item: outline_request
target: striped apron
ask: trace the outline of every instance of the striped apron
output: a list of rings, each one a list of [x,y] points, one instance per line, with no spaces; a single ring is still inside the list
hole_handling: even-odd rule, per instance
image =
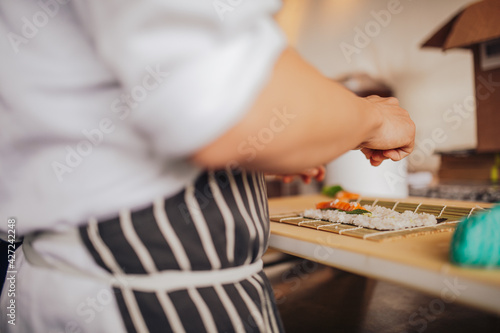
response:
[[[136,211],[121,211],[117,218],[101,221],[93,220],[71,233],[26,237],[24,248],[25,257],[33,265],[50,267],[61,271],[107,282],[112,287],[124,326],[129,333],[141,332],[284,332],[278,313],[270,284],[263,272],[261,257],[267,247],[269,235],[268,210],[264,179],[262,174],[223,170],[203,173],[183,190],[170,198],[157,200],[149,207]],[[51,241],[67,241],[72,237],[83,243],[95,262],[106,274],[94,275],[63,263],[46,262],[30,245],[38,237],[52,237]]]

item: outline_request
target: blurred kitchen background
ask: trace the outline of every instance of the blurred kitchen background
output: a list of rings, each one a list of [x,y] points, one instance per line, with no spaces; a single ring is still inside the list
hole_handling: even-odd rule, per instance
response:
[[[385,0],[285,0],[282,10],[277,16],[292,45],[312,64],[324,74],[333,79],[341,80],[348,88],[361,95],[384,92],[394,95],[409,112],[417,127],[416,146],[414,154],[404,162],[385,161],[381,167],[373,169],[359,151],[353,151],[327,166],[327,176],[324,184],[304,185],[298,180],[290,184],[282,184],[269,177],[269,197],[299,194],[317,193],[322,185],[341,184],[348,190],[367,196],[388,197],[405,197],[409,195],[492,202],[500,202],[500,191],[497,186],[500,158],[495,152],[477,153],[477,132],[474,99],[474,76],[473,53],[468,49],[454,48],[444,52],[438,48],[421,48],[422,44],[471,1],[463,0],[403,0],[399,1]]]
[[[268,197],[318,193],[323,185],[341,184],[346,190],[357,192],[365,196],[386,197],[404,197],[408,195],[491,202],[500,202],[500,191],[497,184],[500,159],[496,151],[478,154],[473,53],[468,49],[454,48],[444,52],[439,48],[420,48],[424,43],[471,1],[465,0],[285,0],[283,8],[277,16],[291,43],[307,60],[328,77],[339,80],[347,87],[361,96],[377,94],[397,97],[404,108],[408,110],[417,127],[416,148],[412,156],[405,161],[396,163],[385,161],[380,168],[372,168],[359,151],[349,152],[327,166],[327,176],[324,183],[305,185],[298,179],[289,185],[268,176]],[[287,332],[428,332],[498,332],[500,328],[500,317],[458,304],[450,305],[440,314],[420,323],[413,320],[415,313],[433,301],[432,297],[417,291],[384,281],[377,281],[270,250],[265,257],[266,271],[272,282],[281,315]],[[500,129],[500,122],[488,125]],[[500,135],[494,141],[500,148]]]

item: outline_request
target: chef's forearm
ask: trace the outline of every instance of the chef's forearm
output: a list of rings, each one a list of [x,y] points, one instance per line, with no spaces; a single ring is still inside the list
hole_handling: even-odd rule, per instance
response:
[[[194,162],[204,167],[221,168],[234,161],[243,167],[273,172],[293,172],[309,167],[325,163],[356,147],[370,138],[380,125],[380,116],[367,101],[356,96],[340,85],[325,77],[307,63],[293,50],[287,49],[281,56],[276,65],[271,78],[243,120],[214,142],[196,153],[193,157]]]

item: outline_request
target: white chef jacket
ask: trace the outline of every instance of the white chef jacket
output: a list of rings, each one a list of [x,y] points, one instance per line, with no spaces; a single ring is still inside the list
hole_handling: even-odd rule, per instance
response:
[[[273,66],[286,44],[284,36],[271,17],[281,5],[278,0],[181,0],[19,0],[0,2],[0,170],[0,233],[6,234],[9,218],[14,217],[17,237],[38,230],[64,231],[85,223],[92,217],[102,220],[114,216],[124,208],[134,210],[150,205],[156,197],[169,197],[197,177],[201,171],[186,160],[190,155],[214,140],[241,120],[270,76]],[[110,286],[104,283],[27,264],[22,252],[17,251],[15,265],[17,270],[16,287],[17,326],[8,325],[5,317],[0,320],[0,330],[8,332],[117,332],[125,330]],[[85,248],[79,243],[39,242],[36,250],[49,260],[54,258],[97,274],[101,271]],[[1,309],[6,309],[12,297],[3,292],[1,300]]]
[[[72,0],[20,0],[0,2],[0,87],[0,218],[0,231],[5,234],[8,218],[15,217],[17,236],[41,229],[62,230],[85,223],[90,217],[107,218],[123,208],[137,209],[150,204],[154,198],[173,194],[198,175],[200,171],[186,160],[190,155],[211,142],[240,121],[270,76],[274,63],[286,45],[284,36],[272,18],[281,3],[276,0],[228,1],[194,0]]]

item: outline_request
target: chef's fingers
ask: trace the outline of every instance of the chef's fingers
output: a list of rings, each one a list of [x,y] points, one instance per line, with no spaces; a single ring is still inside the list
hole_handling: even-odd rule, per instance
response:
[[[384,152],[379,150],[374,150],[370,158],[370,163],[374,166],[378,166],[385,160],[389,158],[385,156],[384,157]]]
[[[395,105],[399,106],[399,101],[397,98],[393,97],[381,97],[377,95],[372,95],[365,98],[371,101],[386,103],[386,104]]]
[[[326,171],[325,167],[321,165],[322,166],[317,167],[318,171],[318,173],[315,178],[318,181],[323,181],[325,176]]]
[[[318,175],[319,171],[317,167],[313,168],[310,168],[303,171],[298,174],[300,175],[310,177],[316,177]]]
[[[373,153],[373,150],[369,148],[361,148],[361,152],[364,154],[367,159],[370,159]]]
[[[392,150],[387,150],[383,152],[384,156],[394,161],[398,161],[403,159],[404,158],[409,155],[409,152],[406,151],[402,149],[390,149]]]
[[[311,181],[311,177],[306,175],[301,175],[302,180],[305,184],[309,184]]]
[[[296,176],[300,177],[304,183],[309,184],[313,178],[317,180],[317,181],[321,181],[324,179],[325,173],[325,167],[321,165],[313,168],[306,169],[296,174],[283,174],[275,175],[275,177],[280,179],[285,183],[289,183],[293,181]]]

